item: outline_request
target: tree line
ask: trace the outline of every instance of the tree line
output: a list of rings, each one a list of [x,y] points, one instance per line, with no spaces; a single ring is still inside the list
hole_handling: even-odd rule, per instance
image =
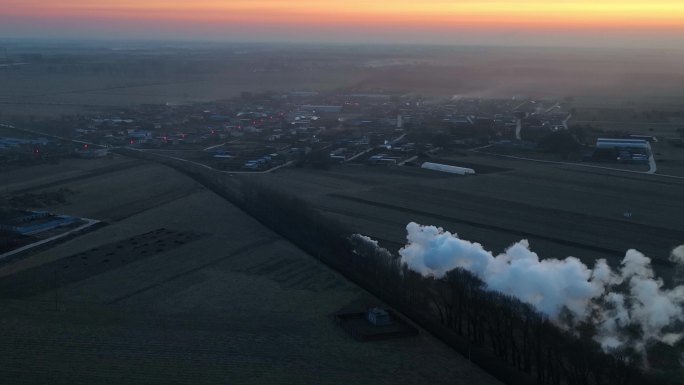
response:
[[[426,277],[410,269],[391,253],[358,236],[353,236],[353,229],[318,211],[302,199],[257,182],[247,177],[226,177],[207,169],[165,158],[155,158],[182,171],[237,206],[260,222],[378,297],[445,342],[476,364],[503,382],[510,384],[575,385],[627,385],[669,383],[641,370],[635,352],[627,350],[606,355],[592,338],[592,325],[581,325],[574,331],[561,330],[550,320],[531,306],[505,294],[488,291],[482,281],[467,271],[460,269],[451,270],[442,278]],[[149,158],[154,155],[126,151],[127,155]]]
[[[425,277],[411,270],[395,255],[368,242],[352,236],[353,230],[316,210],[303,200],[288,194],[248,180],[243,180],[242,199],[235,202],[243,209],[263,223],[399,310],[428,330],[436,334],[474,362],[504,382],[517,384],[532,383],[548,385],[591,385],[616,384],[621,385],[661,383],[642,372],[635,352],[628,350],[607,355],[591,337],[591,325],[580,325],[579,332],[562,330],[530,305],[508,295],[486,290],[485,283],[467,271],[460,269],[451,270],[444,278]]]

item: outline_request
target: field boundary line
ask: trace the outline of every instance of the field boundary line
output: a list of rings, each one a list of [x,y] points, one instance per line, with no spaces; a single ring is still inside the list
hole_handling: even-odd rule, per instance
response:
[[[84,218],[80,218],[87,221],[87,223],[69,231],[59,235],[33,243],[0,255],[0,260],[3,260],[9,257],[29,250],[55,241],[78,232],[95,225],[101,223],[101,221],[92,219]]]
[[[461,219],[431,212],[412,209],[401,206],[388,203],[379,202],[363,198],[334,193],[329,196],[364,204],[394,210],[398,210],[410,213],[463,224],[484,229],[503,232],[526,238],[535,238],[555,243],[584,249],[607,254],[618,256],[624,255],[626,250],[617,250],[606,247],[587,244],[564,239],[547,236],[526,231],[518,230],[470,220]],[[675,266],[672,262],[662,259],[652,258],[652,263],[670,266]]]
[[[496,154],[484,151],[480,151],[477,149],[472,149],[468,151],[489,156],[498,157],[542,163],[559,165],[568,166],[572,166],[607,170],[611,171],[620,172],[643,175],[651,175],[660,177],[684,180],[684,176],[655,173],[655,169],[652,173],[650,168],[649,171],[639,171],[627,170],[615,168],[569,162],[562,162],[538,159],[522,157],[500,154]]]
[[[253,242],[238,248],[229,254],[212,260],[194,268],[175,274],[160,281],[146,286],[124,295],[116,298],[107,302],[109,304],[116,304],[127,299],[153,289],[160,287],[165,284],[182,277],[199,271],[213,265],[251,250],[275,243],[283,239],[280,237],[272,236],[256,242]]]
[[[270,173],[276,170],[292,165],[295,161],[293,160],[272,168],[267,170],[261,171],[235,171],[219,170],[205,164],[181,158],[166,155],[158,154],[154,152],[144,150],[130,147],[123,147],[126,149],[136,151],[158,157],[170,159],[187,163],[191,164],[205,168],[214,172],[226,174],[263,174]]]

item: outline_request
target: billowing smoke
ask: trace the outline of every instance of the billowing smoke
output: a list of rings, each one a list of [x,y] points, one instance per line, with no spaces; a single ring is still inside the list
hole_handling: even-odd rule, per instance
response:
[[[367,236],[359,234],[354,234],[348,238],[355,251],[363,255],[377,254],[379,256],[388,261],[392,261],[392,253],[388,250],[384,248],[379,247],[378,242],[374,240]]]
[[[399,252],[402,260],[409,268],[426,276],[443,277],[450,269],[461,268],[467,270],[482,280],[488,289],[508,294],[532,305],[540,312],[547,315],[561,326],[570,328],[569,322],[590,322],[597,326],[596,339],[606,351],[630,346],[642,351],[647,342],[656,340],[671,344],[676,343],[683,336],[670,330],[677,321],[684,322],[684,285],[670,290],[664,289],[662,280],[655,277],[651,265],[651,260],[636,250],[628,250],[619,268],[615,271],[602,259],[597,260],[592,269],[573,256],[562,259],[540,259],[536,253],[532,252],[526,240],[521,240],[496,256],[479,244],[460,239],[457,235],[436,227],[409,223],[407,227],[407,244]],[[673,250],[671,260],[677,263],[684,263],[684,245]],[[573,317],[560,317],[568,311]]]
[[[684,245],[682,245],[677,247],[672,251],[670,259],[673,262],[684,265]]]

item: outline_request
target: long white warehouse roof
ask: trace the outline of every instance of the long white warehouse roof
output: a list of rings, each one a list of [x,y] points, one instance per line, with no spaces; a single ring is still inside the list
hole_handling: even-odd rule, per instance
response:
[[[467,168],[455,166],[436,163],[428,162],[424,162],[421,166],[421,168],[426,169],[437,171],[457,174],[462,175],[472,175],[476,174],[474,170],[470,168]]]
[[[635,139],[622,139],[602,138],[598,138],[596,143],[596,147],[599,148],[623,147],[630,148],[642,148],[646,149],[650,148],[649,142],[645,140]]]

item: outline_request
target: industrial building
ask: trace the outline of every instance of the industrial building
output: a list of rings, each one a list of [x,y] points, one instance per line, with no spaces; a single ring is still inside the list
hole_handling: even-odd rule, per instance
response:
[[[435,163],[429,162],[424,162],[421,166],[421,168],[436,171],[456,174],[461,175],[475,175],[476,173],[474,169],[449,165]]]
[[[6,210],[1,214],[0,230],[12,232],[24,235],[31,235],[50,230],[77,222],[79,218],[70,216],[62,215],[57,216],[48,212],[39,211]]]
[[[0,150],[6,150],[15,149],[27,146],[44,146],[53,142],[47,138],[32,139],[10,138],[4,137],[0,137]]]
[[[650,144],[647,140],[639,139],[598,138],[596,144],[593,156],[594,160],[602,160],[615,161],[629,163],[647,163],[651,155],[651,148]]]

